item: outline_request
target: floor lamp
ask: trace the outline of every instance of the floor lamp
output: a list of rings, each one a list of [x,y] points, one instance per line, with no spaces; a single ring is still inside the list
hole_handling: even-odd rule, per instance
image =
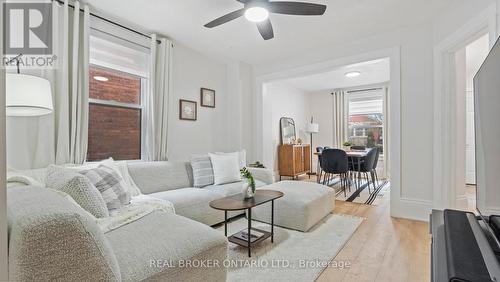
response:
[[[306,129],[306,133],[309,133],[310,135],[311,148],[310,151],[311,156],[310,157],[310,172],[306,173],[310,176],[309,177],[312,175],[316,175],[316,172],[313,172],[312,167],[312,163],[313,151],[312,153],[313,147],[312,149],[313,143],[313,134],[315,134],[319,132],[319,124],[315,123],[314,122],[313,117],[311,117],[311,119],[310,123],[307,124]]]

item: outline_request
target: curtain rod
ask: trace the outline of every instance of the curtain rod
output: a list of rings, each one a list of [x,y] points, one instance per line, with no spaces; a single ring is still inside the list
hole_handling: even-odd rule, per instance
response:
[[[347,94],[351,93],[362,92],[369,91],[382,90],[385,88],[383,87],[378,87],[376,88],[359,89],[348,91],[346,91]],[[335,91],[330,93],[332,95],[334,95]]]
[[[378,87],[376,88],[360,89],[355,90],[347,91],[347,93],[352,93],[361,92],[370,91],[381,90],[384,88],[380,87]]]
[[[94,17],[102,20],[119,27],[125,29],[129,31],[145,37],[151,39],[151,36],[123,25],[105,18],[96,14],[92,13],[89,14]],[[51,0],[57,2],[60,4],[64,5],[64,1],[60,0]],[[68,3],[68,6],[74,9],[75,8],[74,5]],[[156,40],[156,41],[158,44],[162,42],[160,40]],[[79,10],[82,12],[85,10],[81,9]]]

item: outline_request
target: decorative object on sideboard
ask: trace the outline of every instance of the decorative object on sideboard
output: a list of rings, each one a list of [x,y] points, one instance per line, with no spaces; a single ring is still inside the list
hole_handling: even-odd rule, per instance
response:
[[[179,102],[179,119],[182,120],[196,121],[197,119],[197,102],[188,100],[180,99]]]
[[[256,187],[254,178],[252,174],[248,171],[246,167],[245,167],[240,170],[242,178],[243,178],[242,191],[243,194],[245,199],[253,198],[255,194],[255,189]]]
[[[200,100],[201,98],[200,104],[202,107],[206,107],[215,108],[215,90],[210,89],[206,88],[201,88],[200,91]]]
[[[294,144],[296,137],[295,121],[291,118],[285,117],[281,117],[283,118],[280,118],[280,140],[281,145],[290,144]]]
[[[257,168],[265,168],[265,167],[261,162],[257,161],[256,162],[249,164],[248,163],[248,167]]]
[[[52,113],[53,109],[51,89],[50,81],[42,78],[30,75],[8,73],[6,76],[6,116],[42,116]]]
[[[311,122],[307,124],[305,132],[310,134],[310,140],[311,148],[313,145],[313,134],[315,134],[319,133],[319,124],[314,122],[314,120],[312,116],[310,121]],[[312,171],[312,150],[310,150],[310,155],[311,153],[310,160],[310,165],[311,171],[307,173],[309,177],[312,175],[316,175],[316,172]]]

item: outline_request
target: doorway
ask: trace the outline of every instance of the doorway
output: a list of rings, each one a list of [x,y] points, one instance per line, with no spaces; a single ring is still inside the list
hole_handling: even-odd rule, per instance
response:
[[[461,197],[466,199],[460,208],[472,211],[476,209],[476,185],[475,149],[474,112],[474,90],[473,79],[488,54],[490,43],[488,34],[485,33],[459,50],[455,53],[456,85],[457,104],[458,112],[463,112],[463,115],[457,115],[459,124],[465,130],[457,129],[458,134],[465,138],[464,142],[458,142],[463,146],[465,159],[461,159],[464,163],[464,178],[461,179],[465,182],[460,184],[460,186],[465,186],[463,190],[459,189],[457,195],[461,193],[466,193]]]

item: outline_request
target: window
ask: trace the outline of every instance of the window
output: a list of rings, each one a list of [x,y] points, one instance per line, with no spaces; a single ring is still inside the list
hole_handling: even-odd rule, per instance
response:
[[[378,147],[381,153],[383,153],[383,127],[384,123],[383,108],[383,98],[381,94],[377,92],[371,91],[368,93],[349,93],[349,105],[348,136],[353,145],[357,145],[364,146],[368,148]]]
[[[141,99],[141,78],[133,75],[93,65],[90,68],[89,119],[88,144],[87,160],[90,161],[100,160],[112,157],[117,160],[128,160],[141,159],[141,118],[142,114]]]
[[[147,86],[147,77],[149,57],[148,50],[133,48],[130,43],[120,42],[118,38],[91,36],[90,41],[89,95],[89,118],[88,141],[87,161],[97,161],[111,157],[116,160],[136,160],[141,159],[143,138],[142,126],[143,109],[142,98]]]

